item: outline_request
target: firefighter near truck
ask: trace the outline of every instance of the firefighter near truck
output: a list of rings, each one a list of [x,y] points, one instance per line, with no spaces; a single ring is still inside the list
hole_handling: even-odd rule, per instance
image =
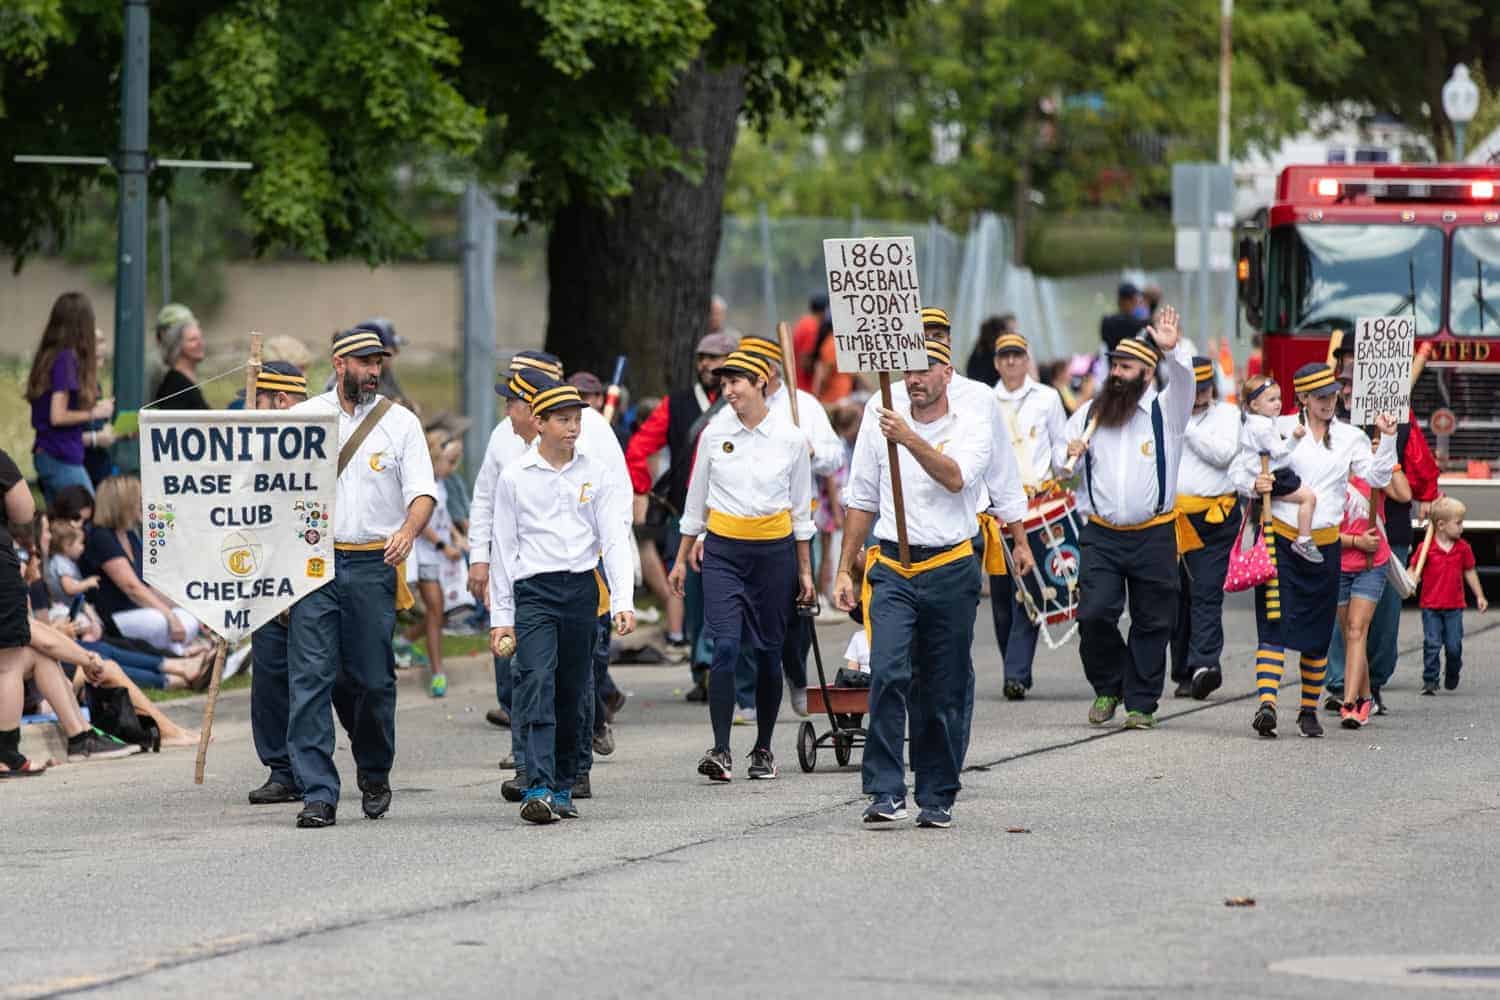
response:
[[[1285,167],[1278,179],[1275,200],[1243,228],[1238,247],[1239,297],[1247,323],[1262,334],[1263,370],[1279,382],[1288,411],[1296,408],[1291,376],[1300,365],[1329,358],[1331,338],[1353,333],[1360,319],[1406,317],[1414,324],[1416,355],[1426,355],[1411,393],[1413,417],[1427,437],[1441,469],[1440,489],[1467,505],[1466,532],[1483,574],[1500,574],[1500,380],[1500,167],[1459,165],[1338,165]]]

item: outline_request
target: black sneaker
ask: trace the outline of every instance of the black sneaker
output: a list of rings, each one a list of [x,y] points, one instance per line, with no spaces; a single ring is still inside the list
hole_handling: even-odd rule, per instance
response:
[[[1186,698],[1192,696],[1192,686],[1190,681],[1185,680],[1178,683],[1173,692],[1173,698]]]
[[[275,804],[301,801],[302,795],[295,787],[284,784],[274,779],[268,779],[262,786],[250,792],[248,798],[250,804]]]
[[[1307,738],[1319,738],[1324,735],[1324,731],[1314,709],[1299,711],[1298,724],[1300,735]]]
[[[927,806],[920,809],[916,822],[917,827],[928,828],[946,829],[950,827],[952,823],[951,809],[933,806]]]
[[[1374,704],[1373,714],[1377,716],[1385,716],[1391,714],[1383,701],[1381,690],[1375,689],[1371,691]]]
[[[706,703],[708,700],[708,688],[706,682],[695,682],[684,697],[685,701],[691,703]]]
[[[1190,683],[1191,691],[1191,697],[1197,700],[1204,700],[1222,685],[1222,670],[1217,667],[1199,667],[1194,673]]]
[[[502,797],[506,802],[516,803],[521,801],[530,783],[524,770],[518,770],[513,777],[503,782],[501,786]]]
[[[1437,684],[1432,682],[1425,682],[1422,689],[1421,694],[1423,696],[1435,696],[1437,689]]]
[[[67,740],[67,759],[70,764],[91,760],[108,760],[124,758],[141,752],[139,745],[123,743],[94,729],[89,729]]]
[[[906,809],[904,799],[899,799],[892,796],[883,796],[875,798],[863,813],[863,822],[869,824],[886,824],[906,819],[908,815]]]
[[[587,772],[579,775],[575,781],[572,791],[572,799],[592,799],[590,776]]]
[[[296,819],[296,827],[301,828],[322,828],[336,825],[336,809],[333,804],[319,801],[307,801]]]
[[[1025,699],[1026,693],[1025,687],[1021,682],[1014,680],[1005,680],[1003,688],[1003,694],[1006,699],[1012,701],[1020,701]]]
[[[1443,681],[1443,686],[1445,690],[1452,691],[1458,688],[1460,681],[1460,671],[1449,669],[1445,667]]]
[[[1330,714],[1339,714],[1343,703],[1342,690],[1327,689],[1325,693],[1325,698],[1323,706],[1325,711]]]
[[[1252,723],[1252,727],[1262,738],[1271,739],[1277,738],[1276,728],[1277,724],[1277,709],[1268,702],[1262,702],[1258,708]]]
[[[716,748],[710,748],[699,761],[697,769],[698,773],[718,782],[728,782],[732,780],[732,758],[727,750]]]
[[[767,748],[756,748],[749,754],[750,764],[747,771],[748,777],[752,780],[774,780],[778,775],[773,753]]]
[[[386,782],[377,782],[360,780],[359,785],[362,795],[362,810],[366,818],[372,820],[377,820],[383,817],[389,809],[392,795],[390,785]]]

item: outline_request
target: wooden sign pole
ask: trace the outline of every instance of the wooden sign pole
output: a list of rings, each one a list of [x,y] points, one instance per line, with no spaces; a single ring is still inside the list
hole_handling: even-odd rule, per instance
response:
[[[215,649],[195,765],[194,784],[203,785],[208,747],[211,740],[211,733],[227,650],[227,641],[215,635]],[[245,410],[254,410],[256,401],[256,385],[262,365],[262,334],[252,332],[250,336],[250,357],[246,368],[245,399]]]
[[[892,441],[887,441],[891,478],[892,496],[897,526],[899,557],[903,568],[909,568],[911,563],[903,492],[900,473],[898,446]],[[881,371],[878,376],[883,407],[887,410],[893,410],[893,403],[889,372]]]

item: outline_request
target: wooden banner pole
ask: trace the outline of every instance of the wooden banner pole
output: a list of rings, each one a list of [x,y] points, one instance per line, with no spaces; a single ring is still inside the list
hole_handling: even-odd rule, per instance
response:
[[[194,779],[195,785],[203,785],[204,779],[207,753],[227,650],[227,642],[215,635],[215,649],[210,682],[207,692],[204,715],[196,757]]]
[[[903,568],[909,568],[911,564],[904,500],[900,471],[898,446],[894,442],[887,440],[891,476],[892,496],[897,526],[899,557]],[[883,407],[887,410],[894,410],[889,372],[881,371],[878,376]]]

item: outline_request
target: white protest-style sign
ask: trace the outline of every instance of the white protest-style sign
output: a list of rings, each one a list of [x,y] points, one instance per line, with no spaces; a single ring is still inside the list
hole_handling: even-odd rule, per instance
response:
[[[839,372],[852,373],[924,370],[928,368],[921,318],[921,299],[913,240],[910,236],[823,240],[831,319]]]
[[[1415,352],[1415,324],[1410,316],[1363,318],[1357,319],[1351,404],[1351,422],[1357,425],[1371,424],[1380,413],[1390,413],[1401,424],[1409,420],[1412,365]]]
[[[144,411],[140,413],[142,524],[145,580],[232,644],[334,578],[332,529],[337,468],[337,412],[292,415],[283,411]]]

